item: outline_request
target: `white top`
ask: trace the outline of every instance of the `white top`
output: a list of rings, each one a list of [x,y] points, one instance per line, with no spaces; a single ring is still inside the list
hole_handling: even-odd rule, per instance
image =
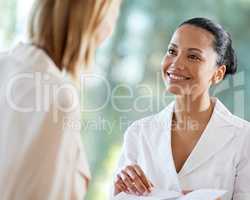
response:
[[[123,168],[130,164],[137,164],[142,168],[146,175],[152,182],[157,189],[164,190],[172,190],[180,192],[182,190],[213,189],[219,189],[228,191],[223,200],[250,200],[250,123],[239,118],[230,113],[224,105],[216,98],[215,108],[210,120],[200,139],[179,173],[176,172],[172,154],[171,141],[171,123],[174,106],[174,101],[161,112],[155,115],[134,122],[127,130],[125,134],[122,154],[118,165],[117,174]]]
[[[87,184],[90,174],[84,151],[82,146],[79,127],[75,128],[67,123],[69,120],[76,123],[80,122],[80,109],[78,95],[72,84],[65,78],[52,61],[43,51],[29,44],[20,44],[11,51],[0,54],[0,109],[1,113],[0,128],[0,200],[82,200],[85,194]]]

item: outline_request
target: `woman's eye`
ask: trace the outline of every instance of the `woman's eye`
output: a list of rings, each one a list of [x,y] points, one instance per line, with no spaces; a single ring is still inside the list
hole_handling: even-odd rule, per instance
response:
[[[175,55],[176,53],[177,52],[173,49],[168,49],[168,54],[171,55]]]
[[[190,55],[187,57],[193,60],[200,60],[200,58],[198,56],[194,55]]]

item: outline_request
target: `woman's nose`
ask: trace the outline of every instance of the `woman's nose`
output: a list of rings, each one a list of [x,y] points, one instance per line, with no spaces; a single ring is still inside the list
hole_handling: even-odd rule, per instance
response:
[[[185,69],[185,65],[183,60],[181,56],[177,56],[173,59],[172,64],[173,68],[181,70],[184,70]]]
[[[166,70],[167,69],[172,68],[176,69],[183,70],[185,69],[185,65],[183,60],[181,56],[177,56],[172,58],[168,58],[166,55],[162,60],[161,64],[162,68]]]

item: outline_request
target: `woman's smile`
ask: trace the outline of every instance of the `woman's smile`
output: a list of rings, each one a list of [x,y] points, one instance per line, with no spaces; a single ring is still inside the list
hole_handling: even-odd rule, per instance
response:
[[[167,78],[170,83],[174,83],[175,81],[175,83],[184,82],[191,80],[191,77],[184,75],[171,72],[167,72]]]

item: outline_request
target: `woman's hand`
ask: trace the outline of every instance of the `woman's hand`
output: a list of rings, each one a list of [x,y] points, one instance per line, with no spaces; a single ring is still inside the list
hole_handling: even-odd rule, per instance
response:
[[[153,185],[147,178],[141,168],[137,165],[129,165],[117,175],[117,178],[115,182],[115,192],[114,190],[115,195],[119,194],[120,192],[124,192],[129,194],[138,195],[136,196],[146,195],[150,193],[152,191]]]

